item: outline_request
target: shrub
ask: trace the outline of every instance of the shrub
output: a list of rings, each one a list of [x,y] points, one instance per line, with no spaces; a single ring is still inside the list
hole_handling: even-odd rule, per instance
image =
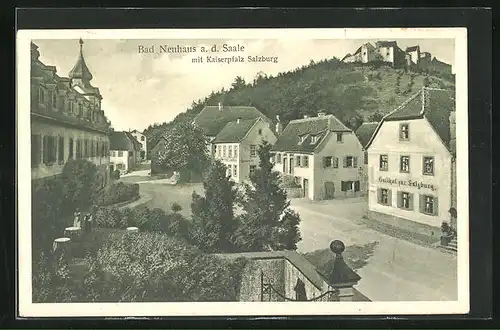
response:
[[[179,203],[175,202],[174,202],[171,207],[171,210],[175,213],[180,212],[182,210],[182,206]]]
[[[296,181],[294,177],[289,175],[284,175],[282,178],[282,187],[285,188],[299,188],[301,187]]]
[[[117,182],[119,183],[114,183],[102,190],[96,198],[96,204],[103,206],[107,206],[131,200],[139,196],[139,184],[126,184],[122,182]]]

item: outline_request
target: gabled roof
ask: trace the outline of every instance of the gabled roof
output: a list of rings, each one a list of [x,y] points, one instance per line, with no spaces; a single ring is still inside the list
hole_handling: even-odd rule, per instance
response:
[[[110,150],[121,150],[126,151],[130,150],[132,141],[128,139],[127,132],[119,132],[115,131],[110,134]]]
[[[366,147],[369,148],[384,121],[402,121],[426,118],[450,152],[456,148],[451,143],[455,141],[455,137],[450,136],[450,124],[449,119],[451,112],[455,111],[455,98],[454,91],[448,90],[423,87],[420,91],[414,94],[407,100],[392,112],[385,116],[377,127],[376,131],[372,136]]]
[[[365,148],[375,131],[379,123],[377,122],[367,122],[365,123],[364,123],[357,129],[355,133],[363,148]]]
[[[203,130],[206,136],[216,136],[224,127],[228,122],[236,121],[239,117],[241,120],[254,119],[259,117],[261,118],[271,125],[272,123],[269,119],[256,108],[252,106],[223,106],[220,111],[218,106],[206,106],[194,119],[194,123]]]
[[[411,52],[416,51],[420,48],[419,47],[418,45],[414,46],[408,47],[406,49],[406,52]]]
[[[263,119],[259,118],[243,120],[238,121],[234,121],[227,123],[221,131],[217,135],[211,143],[237,143],[241,141],[248,133],[251,129],[258,121]]]
[[[132,143],[133,143],[134,147],[136,150],[140,150],[142,146],[142,144],[138,141],[137,140],[130,132],[124,132]]]
[[[319,146],[324,138],[331,132],[351,132],[351,130],[344,125],[333,115],[324,115],[324,116],[293,120],[289,122],[289,123],[278,138],[271,151],[313,152]],[[312,143],[312,136],[316,136],[316,143]],[[302,135],[305,139],[304,141],[300,142]]]

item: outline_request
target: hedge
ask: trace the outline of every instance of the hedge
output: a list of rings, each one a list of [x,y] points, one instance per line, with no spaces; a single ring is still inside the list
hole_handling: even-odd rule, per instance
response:
[[[34,267],[33,302],[119,302],[232,301],[238,301],[241,278],[246,261],[241,259],[234,261],[223,260],[211,255],[206,255],[189,245],[160,233],[139,233],[131,234],[123,233],[113,233],[95,253],[86,256],[82,271],[69,273],[67,265],[58,265],[64,272],[57,272],[49,264],[46,258],[42,257]]]
[[[126,184],[122,182],[112,183],[101,192],[96,198],[96,205],[106,206],[119,203],[128,201],[138,197],[139,195],[139,184]]]

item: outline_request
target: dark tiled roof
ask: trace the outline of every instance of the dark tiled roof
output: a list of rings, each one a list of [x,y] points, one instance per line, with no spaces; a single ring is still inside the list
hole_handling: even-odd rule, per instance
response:
[[[251,106],[224,106],[220,111],[218,106],[206,106],[194,119],[195,124],[202,129],[207,136],[216,136],[228,122],[236,121],[239,118],[243,120],[250,119],[254,119],[259,117],[271,124],[270,120],[256,108]]]
[[[140,142],[135,139],[135,137],[129,132],[124,132],[127,136],[132,142],[136,150],[140,150],[142,146]]]
[[[377,41],[376,44],[377,47],[397,47],[397,42],[395,41]]]
[[[217,135],[212,142],[215,143],[235,143],[239,142],[246,136],[248,132],[255,124],[260,118],[253,119],[241,120],[239,122],[235,121],[227,123],[221,131]]]
[[[350,132],[351,130],[344,125],[333,115],[324,115],[326,116],[294,120],[290,121],[272,148],[273,151],[285,151],[308,152],[312,152],[320,145],[323,138],[331,131],[342,132]],[[312,144],[311,142],[312,136],[318,136],[316,143]],[[300,136],[306,136],[305,140],[300,144]]]
[[[216,254],[216,256],[227,259],[231,259],[244,258],[253,260],[270,259],[286,259],[296,267],[309,281],[315,285],[318,289],[323,290],[326,283],[325,279],[318,272],[314,266],[308,260],[298,253],[294,251],[284,250],[282,251],[275,251],[253,252],[240,253],[220,254]]]
[[[83,46],[83,42],[80,38],[80,51],[79,56],[75,65],[71,70],[69,73],[69,77],[72,78],[80,78],[83,80],[90,81],[93,77],[85,62],[83,55],[82,44]]]
[[[410,46],[412,47],[407,47],[406,50],[406,52],[411,52],[415,51],[420,47],[418,46]]]
[[[385,116],[382,121],[399,121],[426,118],[449,150],[455,149],[449,144],[456,139],[450,137],[450,125],[449,121],[450,113],[455,110],[455,100],[454,91],[450,90],[438,89],[424,87],[418,92],[413,95],[406,101],[392,112]],[[380,124],[368,144],[367,147],[371,144],[380,127]]]
[[[127,133],[125,132],[112,132],[110,135],[110,150],[127,150],[127,152],[130,148],[130,142],[131,142],[127,137]]]
[[[366,122],[368,123],[363,123],[358,129],[356,132],[356,137],[357,135],[358,139],[363,147],[363,148],[367,145],[379,124],[378,122]]]

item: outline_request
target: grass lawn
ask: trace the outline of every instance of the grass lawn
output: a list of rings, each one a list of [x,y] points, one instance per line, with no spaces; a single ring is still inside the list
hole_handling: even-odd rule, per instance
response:
[[[203,187],[201,183],[180,184],[176,185],[147,183],[139,185],[141,194],[149,194],[153,199],[145,204],[145,205],[151,208],[160,208],[168,212],[171,212],[171,207],[173,203],[177,203],[182,206],[181,214],[188,218],[191,216],[191,210],[192,194],[195,190],[199,195],[203,195],[204,191]]]

